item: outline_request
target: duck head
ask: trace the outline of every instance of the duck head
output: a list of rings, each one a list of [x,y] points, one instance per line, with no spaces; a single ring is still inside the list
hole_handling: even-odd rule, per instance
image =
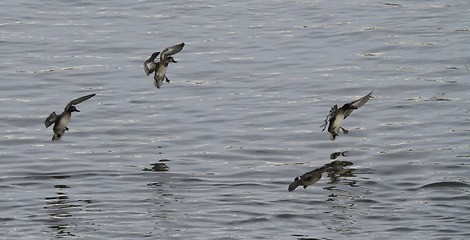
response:
[[[78,109],[77,110],[75,106],[70,106],[72,107],[68,108],[68,111],[71,112],[80,112]]]
[[[354,108],[351,103],[346,103],[348,104],[344,104],[342,107],[342,109],[346,111],[346,110],[353,109],[354,109]]]
[[[177,63],[174,59],[174,58],[170,56],[165,59],[169,62]]]

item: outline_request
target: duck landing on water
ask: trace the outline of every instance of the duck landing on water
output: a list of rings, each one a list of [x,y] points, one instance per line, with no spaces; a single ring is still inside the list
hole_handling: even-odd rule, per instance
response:
[[[330,139],[335,140],[338,135],[340,128],[345,134],[349,132],[341,126],[343,122],[353,111],[353,110],[357,109],[365,104],[372,96],[373,90],[368,94],[361,98],[345,104],[340,108],[335,104],[331,109],[329,113],[326,117],[324,124],[320,127],[324,127],[322,131],[324,131],[328,125],[328,131],[330,134]]]

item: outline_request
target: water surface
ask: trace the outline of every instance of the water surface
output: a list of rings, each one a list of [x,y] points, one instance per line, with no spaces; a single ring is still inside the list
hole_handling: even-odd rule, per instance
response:
[[[0,128],[3,134],[0,143],[0,185],[3,195],[0,207],[2,239],[182,239],[463,239],[469,238],[469,148],[470,94],[469,70],[470,4],[466,1],[408,1],[386,2],[364,1],[224,1],[202,0],[167,2],[139,1],[24,2],[6,1],[1,14],[0,31],[1,65]],[[184,50],[173,57],[179,62],[169,66],[168,76],[172,81],[158,90],[153,87],[152,76],[145,77],[142,65],[151,53],[180,42],[186,42]],[[353,112],[343,125],[351,131],[332,142],[320,127],[330,108],[364,96],[373,89],[374,97],[365,106]],[[43,121],[53,111],[60,112],[71,99],[95,92],[95,97],[79,105],[61,142],[51,142],[52,130],[44,128]],[[307,188],[288,192],[287,188],[294,178],[331,162],[330,154],[345,151],[337,160],[352,162],[342,171],[325,173],[320,181]],[[168,171],[143,171],[161,160],[169,167]]]

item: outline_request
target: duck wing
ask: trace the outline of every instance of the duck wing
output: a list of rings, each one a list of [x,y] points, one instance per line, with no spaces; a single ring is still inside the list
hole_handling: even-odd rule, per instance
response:
[[[71,106],[76,105],[86,100],[87,100],[96,95],[97,94],[88,94],[90,95],[83,96],[75,99],[68,103],[64,109],[65,110],[66,110],[71,107]]]
[[[361,98],[351,102],[350,105],[353,107],[345,111],[345,115],[344,119],[345,119],[351,114],[354,109],[357,109],[365,104],[372,96],[373,90],[370,93],[365,96]]]
[[[146,61],[154,61],[156,58],[160,53],[161,52],[155,52],[153,53],[152,53],[151,57]]]
[[[325,121],[324,119],[324,124],[319,127],[323,127],[322,131],[324,131],[326,128],[328,124],[328,121],[332,119],[336,115],[336,111],[338,108],[337,104],[336,106],[335,104],[330,110],[329,114],[327,115]]]
[[[53,112],[46,118],[44,123],[45,123],[46,128],[47,128],[51,125],[56,122],[58,116],[55,111]]]
[[[148,61],[144,62],[144,70],[146,74],[146,76],[148,76],[155,71],[156,67],[156,63],[153,61],[146,60]]]
[[[160,60],[162,61],[169,56],[173,55],[181,51],[185,45],[184,42],[183,43],[177,44],[166,48],[161,52],[160,56]]]
[[[161,53],[159,52],[154,52],[149,59],[147,59],[144,63],[144,70],[147,76],[154,72],[156,64],[154,60],[156,59],[156,57]]]

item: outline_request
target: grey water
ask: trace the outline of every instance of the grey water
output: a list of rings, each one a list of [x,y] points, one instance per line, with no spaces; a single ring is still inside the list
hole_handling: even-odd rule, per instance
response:
[[[470,239],[470,233],[470,2],[465,0],[436,1],[303,0],[219,1],[214,0],[172,1],[6,1],[0,7],[0,131],[0,239],[398,239]],[[372,91],[374,97],[348,117],[342,125],[350,131],[333,141],[319,128],[332,105],[348,103]],[[167,75],[172,80],[156,90],[152,76],[145,77],[143,63],[152,53],[181,42],[187,44],[169,67]],[[51,128],[45,128],[44,119],[53,111],[60,113],[70,100],[93,92],[96,96],[78,105],[80,112],[74,113],[62,140],[53,142]],[[337,171],[325,172],[319,181],[305,189],[301,187],[290,193],[287,188],[294,178],[335,160],[352,163]]]

